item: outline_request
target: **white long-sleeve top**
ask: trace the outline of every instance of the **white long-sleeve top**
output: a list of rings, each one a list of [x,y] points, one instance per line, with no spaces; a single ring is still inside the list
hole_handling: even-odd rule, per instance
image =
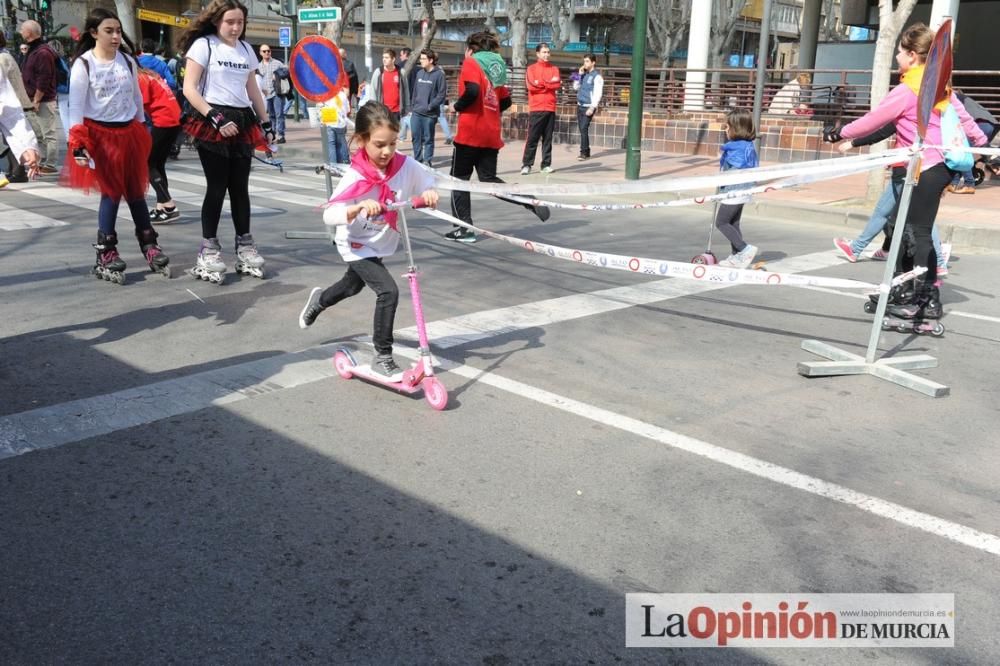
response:
[[[145,120],[141,91],[139,87],[137,71],[138,67],[134,60],[130,64],[125,54],[116,51],[114,60],[107,62],[98,61],[91,49],[76,59],[71,70],[69,101],[69,127],[81,124],[84,118],[104,122],[125,122],[134,119],[141,123]],[[90,69],[84,64],[85,59]]]
[[[323,217],[325,225],[335,228],[335,241],[338,251],[344,260],[349,262],[372,257],[385,257],[394,254],[398,246],[400,234],[380,218],[369,220],[362,214],[357,215],[353,221],[347,222],[347,207],[366,199],[378,199],[380,188],[374,188],[349,201],[335,203],[326,209]],[[434,176],[408,156],[403,166],[387,183],[399,200],[408,199],[434,187]],[[331,198],[335,197],[352,185],[362,179],[359,173],[349,168],[335,190]]]
[[[4,72],[0,68],[0,133],[15,156],[19,159],[24,152],[28,150],[38,151],[38,146],[36,138],[23,112],[21,103],[16,92]]]

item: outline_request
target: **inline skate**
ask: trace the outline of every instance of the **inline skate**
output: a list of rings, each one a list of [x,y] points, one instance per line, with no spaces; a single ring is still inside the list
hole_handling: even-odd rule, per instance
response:
[[[943,313],[939,290],[937,283],[917,277],[914,294],[908,302],[889,306],[882,323],[882,330],[893,330],[900,332],[941,337],[946,330],[939,320]]]
[[[157,243],[158,234],[154,229],[150,228],[137,232],[136,236],[143,254],[151,271],[155,273],[163,274],[168,280],[171,276],[171,270],[169,264],[169,257],[167,257]]]
[[[117,250],[118,237],[116,233],[106,234],[99,232],[97,243],[93,245],[96,251],[96,261],[90,273],[96,277],[120,285],[125,284],[125,275],[126,263],[121,258]]]
[[[264,277],[264,268],[265,260],[259,254],[255,243],[250,233],[235,236],[235,251],[236,255],[235,266],[236,273],[244,274],[263,279]]]
[[[221,285],[227,268],[221,257],[221,246],[217,238],[202,239],[201,248],[194,267],[189,271],[193,277]]]

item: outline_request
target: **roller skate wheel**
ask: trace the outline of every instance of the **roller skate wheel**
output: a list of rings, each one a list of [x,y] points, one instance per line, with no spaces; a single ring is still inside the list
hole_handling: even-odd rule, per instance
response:
[[[110,276],[110,281],[115,284],[120,285],[118,286],[124,285],[125,281],[125,275],[122,273],[113,272]]]
[[[172,271],[169,265],[162,267],[161,272],[166,279],[171,279],[172,275]]]
[[[932,336],[936,337],[940,337],[944,335],[945,331],[945,327],[939,322],[935,322],[934,326],[930,332]]]
[[[878,306],[870,301],[867,301],[864,305],[864,311],[869,314],[874,314]]]

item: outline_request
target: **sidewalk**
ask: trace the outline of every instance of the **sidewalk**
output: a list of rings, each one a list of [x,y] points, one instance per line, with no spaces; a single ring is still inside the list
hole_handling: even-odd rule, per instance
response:
[[[841,236],[854,237],[864,226],[874,205],[866,203],[867,172],[756,196],[754,203],[747,205],[747,214],[844,226]],[[992,181],[987,177],[973,195],[945,194],[936,219],[943,240],[962,250],[1000,251],[1000,179]],[[568,144],[553,145],[553,174],[539,174],[540,149],[531,175],[520,176],[523,141],[510,141],[500,152],[498,175],[509,182],[568,183],[594,183],[625,179],[625,150],[596,149],[591,160],[577,162],[578,146]],[[640,178],[686,177],[719,173],[715,158],[642,151]],[[309,127],[307,121],[289,121],[286,130],[287,144],[282,146],[281,157],[319,164],[325,160],[319,129]],[[433,166],[446,169],[450,161],[451,147],[445,145],[439,126]],[[412,154],[409,140],[399,142],[403,153]]]

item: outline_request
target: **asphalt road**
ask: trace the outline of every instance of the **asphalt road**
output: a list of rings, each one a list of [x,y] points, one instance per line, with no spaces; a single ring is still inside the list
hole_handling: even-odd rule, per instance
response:
[[[90,278],[96,202],[42,183],[0,193],[0,228],[22,218],[37,226],[0,231],[0,648],[4,664],[77,663],[615,663],[997,663],[995,598],[1000,594],[997,436],[1000,306],[995,297],[994,256],[958,253],[943,291],[948,332],[943,339],[884,333],[880,353],[933,355],[940,367],[916,372],[950,387],[951,396],[934,400],[869,376],[805,379],[795,372],[798,361],[820,360],[800,348],[810,338],[863,355],[871,324],[857,292],[742,286],[718,288],[553,260],[491,239],[471,246],[446,242],[443,223],[411,213],[426,318],[451,403],[436,413],[422,399],[335,376],[328,359],[338,344],[349,343],[365,356],[374,299],[369,290],[327,311],[305,332],[296,320],[310,287],[332,284],[344,269],[334,249],[324,242],[284,239],[287,229],[319,230],[322,183],[303,163],[278,172],[254,169],[254,234],[269,265],[266,281],[232,275],[219,287],[179,274],[169,281],[145,271],[124,218],[119,229],[130,281],[122,288]],[[670,650],[624,648],[624,594],[637,591],[798,593],[946,592],[957,595],[954,649]],[[557,210],[546,224],[508,203],[476,198],[473,211],[480,225],[532,241],[620,254],[686,261],[702,250],[710,218],[700,208],[596,213]],[[806,267],[814,274],[877,282],[884,264],[840,261],[829,242],[842,228],[749,218],[743,228],[774,271]],[[186,217],[161,229],[161,243],[178,270],[192,266],[198,247],[201,182],[197,162],[187,156],[170,172]],[[414,320],[405,286],[397,319],[397,358],[409,356]],[[854,491],[857,502],[835,500],[836,488]],[[399,253],[387,263],[396,275],[406,267]],[[231,260],[228,221],[223,219],[223,247]]]

